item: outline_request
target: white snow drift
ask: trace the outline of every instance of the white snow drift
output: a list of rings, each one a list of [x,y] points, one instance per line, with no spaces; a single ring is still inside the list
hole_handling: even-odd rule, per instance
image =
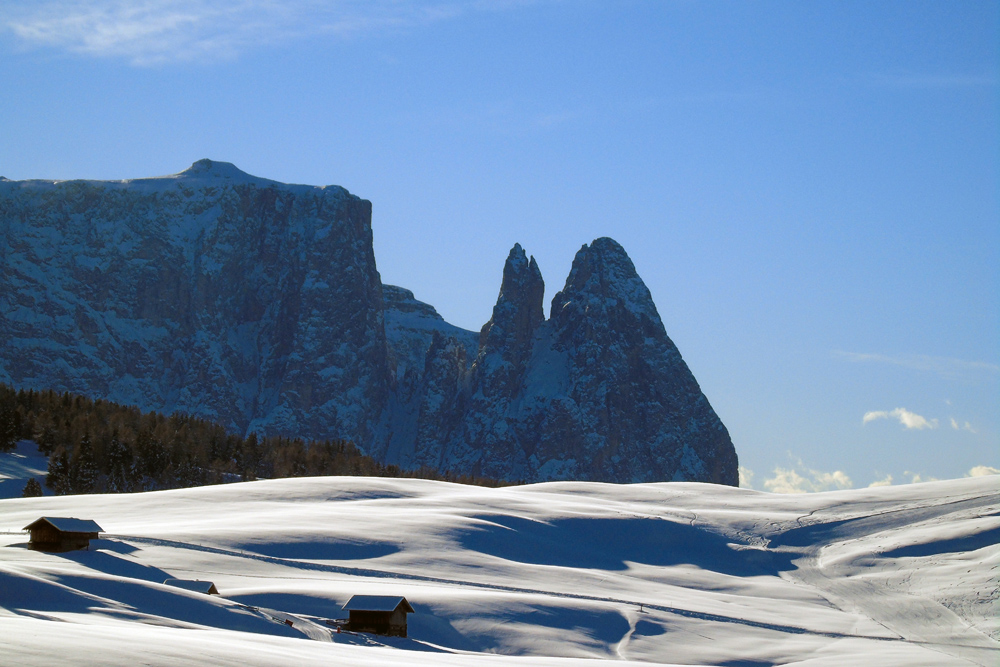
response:
[[[994,665],[1000,662],[997,575],[1000,553],[1000,486],[995,476],[800,496],[782,496],[711,485],[674,483],[627,485],[569,482],[491,489],[427,481],[362,478],[290,479],[129,495],[66,496],[0,500],[0,635],[0,655],[6,664],[33,665],[481,665],[563,665],[605,660],[706,665]],[[407,639],[338,632],[324,621],[346,616],[339,608],[353,594],[405,595],[413,606]],[[108,531],[87,550],[53,555],[29,550],[23,527],[43,515],[93,519]],[[168,578],[212,580],[222,596],[205,595],[162,584]]]

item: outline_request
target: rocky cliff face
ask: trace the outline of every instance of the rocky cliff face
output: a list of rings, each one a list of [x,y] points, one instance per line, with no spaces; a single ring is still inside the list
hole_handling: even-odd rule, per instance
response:
[[[345,432],[362,441],[371,438],[387,400],[387,361],[380,281],[373,254],[369,203],[338,187],[288,186],[247,175],[230,164],[203,160],[175,176],[117,182],[0,181],[0,380],[17,385],[73,391],[166,411],[183,411],[210,418],[238,431],[259,430],[333,437]]]
[[[413,450],[424,457],[411,460],[401,456],[397,462],[464,470],[494,477],[531,480],[583,479],[625,482],[667,480],[701,480],[738,485],[737,457],[728,433],[664,329],[650,294],[621,245],[602,237],[578,252],[564,288],[552,300],[550,320],[543,319],[543,281],[538,267],[517,244],[508,256],[500,294],[491,319],[483,328],[473,364],[465,371],[468,356],[458,351],[462,341],[440,337],[428,347],[423,396],[431,399],[435,410],[422,410],[416,420],[418,433]]]
[[[578,251],[564,288],[552,300],[549,338],[551,349],[566,368],[566,390],[560,410],[575,417],[567,423],[547,425],[548,410],[543,412],[536,432],[545,434],[538,439],[540,449],[573,461],[575,476],[590,478],[599,473],[620,480],[645,479],[710,479],[738,485],[737,458],[727,430],[714,412],[662,324],[650,294],[621,245],[603,237]],[[535,391],[531,400],[544,403],[544,392]]]
[[[184,411],[217,420],[233,429],[318,438],[348,437],[383,461],[522,480],[581,479],[615,481],[693,480],[737,484],[737,460],[730,438],[665,331],[649,293],[622,247],[608,238],[580,249],[565,285],[552,301],[550,319],[544,319],[542,276],[536,263],[516,244],[508,257],[494,314],[478,335],[451,325],[406,289],[381,284],[372,252],[370,204],[337,187],[289,186],[249,176],[229,164],[203,160],[173,177],[116,182],[0,181],[0,380],[17,386],[76,391],[157,410]]]

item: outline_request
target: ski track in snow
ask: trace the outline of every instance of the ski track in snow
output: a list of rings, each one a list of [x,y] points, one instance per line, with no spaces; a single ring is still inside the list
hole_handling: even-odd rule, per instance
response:
[[[986,666],[1000,663],[988,661],[991,654],[996,661],[996,642],[942,605],[924,597],[891,590],[888,579],[883,587],[861,586],[849,580],[834,566],[825,566],[818,552],[805,554],[803,566],[788,575],[791,579],[822,591],[826,597],[834,599],[839,607],[864,614],[901,640],[916,643],[951,657],[967,660],[972,664]],[[860,540],[884,530],[886,519],[897,517],[897,523],[914,524],[941,516],[942,510],[950,509],[952,513],[965,509],[992,509],[989,513],[976,512],[976,518],[995,517],[999,511],[996,497],[977,497],[938,503],[909,505],[868,515],[827,522],[804,524],[802,520],[813,516],[817,509],[795,521],[802,530],[829,528],[836,534],[841,528],[855,540]],[[894,597],[896,604],[886,605],[886,595]],[[876,548],[865,554],[872,557],[883,550]],[[953,649],[970,649],[979,656],[970,658],[967,651]],[[942,632],[928,633],[928,629],[943,628]]]

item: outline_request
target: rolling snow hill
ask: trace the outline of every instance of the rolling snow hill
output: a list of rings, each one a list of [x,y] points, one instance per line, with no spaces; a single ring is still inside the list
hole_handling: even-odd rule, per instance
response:
[[[625,485],[561,482],[492,489],[428,481],[336,477],[279,480],[128,495],[71,496],[0,500],[0,657],[5,664],[52,665],[567,665],[606,661],[758,667],[774,665],[995,665],[1000,663],[997,576],[1000,557],[1000,479],[989,477],[799,496],[776,495],[692,482]],[[324,620],[345,617],[340,608],[352,594],[403,594],[413,606],[407,639],[337,632]],[[22,528],[42,515],[95,519],[107,532],[86,551],[49,554],[28,550]],[[223,596],[207,596],[161,584],[170,578],[213,580]]]

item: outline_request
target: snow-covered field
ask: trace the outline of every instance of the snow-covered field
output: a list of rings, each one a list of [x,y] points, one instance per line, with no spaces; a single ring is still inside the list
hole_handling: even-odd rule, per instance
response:
[[[48,462],[48,457],[40,453],[35,442],[27,440],[22,440],[17,443],[15,450],[11,452],[0,453],[0,499],[20,497],[29,478],[35,478],[39,483],[45,495],[53,495],[52,491],[47,488],[45,484]]]
[[[755,667],[767,665],[1000,665],[998,570],[1000,555],[1000,476],[822,494],[784,496],[710,485],[677,483],[626,485],[566,482],[493,489],[419,480],[352,478],[289,479],[129,495],[72,496],[0,500],[0,663],[15,665],[513,665],[567,665],[603,661]],[[352,594],[404,595],[413,606],[407,639],[337,632],[324,621],[347,616],[340,608]],[[51,555],[29,550],[23,527],[43,515],[94,519],[107,531],[88,550]],[[213,580],[222,597],[204,595],[161,584],[171,578]]]

